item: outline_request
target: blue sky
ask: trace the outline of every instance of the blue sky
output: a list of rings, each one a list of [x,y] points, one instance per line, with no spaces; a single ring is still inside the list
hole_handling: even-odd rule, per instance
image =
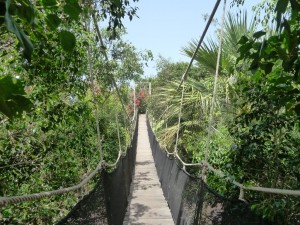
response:
[[[125,19],[124,24],[127,30],[127,34],[124,38],[130,42],[140,51],[146,49],[151,50],[154,56],[154,62],[150,63],[148,68],[144,68],[145,77],[156,75],[156,61],[160,55],[174,62],[181,61],[189,61],[190,59],[182,55],[181,48],[187,44],[191,39],[199,39],[206,24],[203,18],[203,14],[210,14],[216,1],[214,0],[162,0],[158,1],[150,0],[139,0],[139,2],[135,4],[139,9],[137,13],[140,18],[135,18],[130,22]],[[242,9],[246,9],[250,13],[253,5],[257,4],[260,0],[246,0],[246,3]],[[221,19],[223,1],[222,0],[215,18]],[[230,4],[231,0],[227,0],[227,10],[236,11],[236,8],[230,8]],[[215,27],[211,25],[208,35],[213,35],[214,33]]]

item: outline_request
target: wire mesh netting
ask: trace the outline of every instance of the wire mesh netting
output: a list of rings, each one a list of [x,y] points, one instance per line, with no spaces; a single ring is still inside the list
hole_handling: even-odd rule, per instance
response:
[[[212,190],[200,179],[192,177],[186,173],[178,166],[177,161],[168,157],[166,152],[161,149],[148,121],[148,131],[150,143],[156,167],[163,191],[172,213],[173,219],[176,225],[228,225],[272,225],[254,214],[247,203],[239,200],[230,200],[220,195]]]
[[[122,225],[124,219],[128,203],[128,197],[130,190],[130,186],[132,178],[136,153],[138,126],[136,127],[131,145],[127,150],[126,156],[119,161],[115,170],[111,173],[101,171],[98,182],[93,190],[88,195],[84,196],[70,212],[67,216],[60,221],[58,225],[107,225]]]
[[[162,151],[148,123],[148,131],[151,148],[164,195],[169,204],[174,222],[178,225],[237,225],[272,225],[253,213],[247,203],[241,201],[228,199],[211,190],[201,179],[191,177],[178,166],[177,161],[168,157],[165,151]],[[92,225],[105,224],[122,225],[125,216],[128,203],[128,197],[130,193],[130,185],[133,173],[136,153],[137,135],[137,129],[136,129],[131,146],[128,150],[126,156],[120,160],[115,170],[111,173],[101,172],[99,181],[94,189],[78,203],[68,215],[57,224],[62,225],[75,225],[83,224]]]

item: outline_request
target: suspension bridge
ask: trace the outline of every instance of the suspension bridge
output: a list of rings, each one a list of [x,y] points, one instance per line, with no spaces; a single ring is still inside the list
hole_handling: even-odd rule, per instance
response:
[[[223,225],[253,224],[260,225],[272,225],[259,217],[253,214],[244,198],[244,190],[259,192],[284,195],[300,196],[300,191],[262,187],[246,186],[232,179],[210,165],[206,155],[204,161],[193,164],[184,162],[177,153],[177,146],[180,127],[182,102],[184,90],[184,83],[195,56],[218,7],[221,0],[217,0],[216,4],[190,63],[182,77],[179,89],[182,85],[182,94],[180,112],[178,118],[178,128],[175,148],[174,152],[169,152],[160,146],[151,127],[150,123],[145,115],[136,116],[130,144],[124,156],[121,148],[115,163],[107,164],[102,158],[95,169],[77,185],[56,190],[20,196],[0,197],[0,207],[27,201],[37,201],[44,198],[79,190],[94,177],[98,175],[98,182],[93,190],[79,201],[76,205],[57,225],[75,225],[79,224],[96,225],[101,224],[122,225],[167,225],[171,224],[182,225],[190,224]],[[192,177],[185,169],[190,166],[198,167],[204,171],[208,170],[235,186],[239,191],[239,199],[227,199],[208,187],[202,178]],[[216,96],[218,74],[222,43],[220,42],[217,64],[213,97]],[[120,96],[116,82],[112,76],[112,82],[117,92],[125,112],[125,108]],[[102,46],[103,46],[100,31],[93,16],[94,23]],[[100,144],[99,123],[96,110],[98,140]],[[209,120],[209,132],[213,118],[212,116]],[[224,6],[222,23],[224,22],[225,6],[226,0]],[[210,115],[213,115],[213,107],[211,107]],[[106,168],[110,168],[113,172],[107,172]],[[94,95],[93,78],[92,83],[92,91]],[[104,50],[106,61],[108,58]]]
[[[145,115],[140,115],[140,121],[138,131],[137,153],[136,158],[135,167],[135,171],[131,187],[131,192],[129,202],[125,219],[123,224],[163,224],[165,225],[174,224],[168,204],[163,195],[162,189],[161,189],[158,176],[156,170],[150,146],[146,124],[146,120]]]
[[[77,203],[67,216],[57,223],[59,225],[73,225],[86,224],[95,225],[99,224],[128,225],[141,225],[198,224],[226,224],[231,225],[244,223],[248,224],[269,225],[267,222],[253,214],[249,207],[240,194],[240,199],[227,199],[210,189],[201,178],[192,177],[186,172],[185,167],[194,165],[184,163],[179,157],[164,150],[160,146],[145,115],[141,114],[136,120],[136,124],[131,143],[124,157],[120,153],[117,162],[111,165],[100,162],[96,169],[92,172],[80,183],[74,186],[57,190],[22,196],[0,197],[0,207],[9,204],[15,204],[26,201],[36,201],[43,198],[72,191],[79,189],[98,173],[99,177],[98,182],[92,191]],[[277,194],[287,194],[299,196],[299,191],[252,187],[244,187],[240,184],[231,180],[231,182],[242,190],[246,189]],[[221,172],[213,168],[208,164],[202,163],[195,166],[204,166],[222,177]],[[104,167],[114,167],[114,172],[105,172]]]

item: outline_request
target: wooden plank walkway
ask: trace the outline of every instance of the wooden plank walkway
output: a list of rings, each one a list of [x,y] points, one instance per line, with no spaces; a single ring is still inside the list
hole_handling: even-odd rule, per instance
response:
[[[139,118],[137,151],[136,161],[135,172],[131,186],[131,192],[130,199],[127,211],[123,225],[174,225],[170,210],[166,201],[163,195],[150,147],[146,122],[146,115],[140,115]]]

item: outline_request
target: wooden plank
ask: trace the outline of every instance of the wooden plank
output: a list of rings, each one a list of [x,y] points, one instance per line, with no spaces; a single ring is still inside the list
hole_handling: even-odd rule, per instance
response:
[[[135,173],[133,179],[131,186],[131,192],[127,212],[124,221],[123,225],[174,225],[171,213],[166,200],[165,200],[157,174],[151,151],[148,137],[148,133],[146,125],[146,119],[145,115],[140,115],[139,122],[139,127]]]
[[[159,219],[161,220],[153,219],[148,219],[136,218],[136,219],[130,222],[128,221],[124,221],[123,225],[149,225],[147,224],[156,225],[174,225],[174,223],[172,219]]]

